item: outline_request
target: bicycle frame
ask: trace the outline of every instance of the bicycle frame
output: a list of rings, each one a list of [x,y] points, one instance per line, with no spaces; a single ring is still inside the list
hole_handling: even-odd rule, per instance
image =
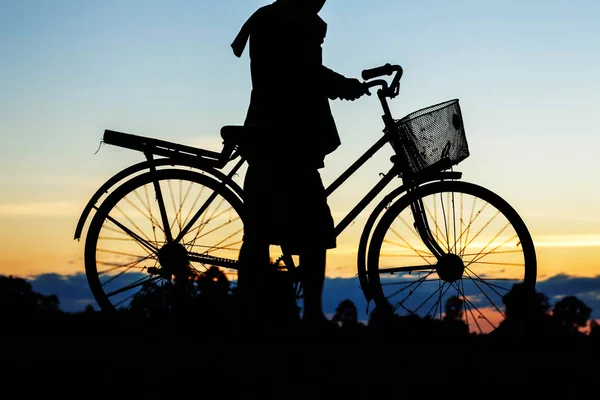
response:
[[[338,237],[372,201],[397,177],[402,177],[403,184],[384,197],[372,212],[363,229],[359,243],[358,253],[359,257],[358,274],[361,287],[367,299],[371,299],[368,289],[368,283],[364,264],[360,259],[360,255],[365,253],[370,233],[378,217],[388,204],[396,198],[427,182],[449,179],[461,179],[462,173],[454,171],[441,171],[424,175],[415,176],[411,174],[406,159],[398,154],[392,157],[392,166],[379,182],[372,187],[367,193],[342,219],[335,227],[335,233]],[[378,91],[378,97],[384,111],[382,118],[386,128],[382,137],[366,151],[346,170],[335,179],[325,190],[328,197],[353,175],[357,171],[387,143],[395,142],[395,148],[402,148],[402,143],[399,135],[387,101],[388,94],[385,87]],[[435,256],[439,259],[444,252],[433,238],[420,200],[411,205],[415,219],[415,227],[424,243]],[[373,81],[372,85],[388,84],[384,81]]]
[[[155,175],[158,167],[170,165],[194,168],[211,175],[226,188],[243,198],[243,190],[233,179],[246,160],[242,156],[227,174],[219,171],[227,162],[237,158],[238,154],[231,156],[225,161],[219,153],[160,140],[148,138],[107,130],[104,137],[106,143],[143,152],[147,161],[128,167],[115,175],[99,188],[89,201],[79,219],[75,233],[75,240],[80,238],[86,220],[100,198],[119,182],[128,177],[145,170]],[[355,219],[396,177],[400,177],[403,183],[383,198],[371,214],[363,230],[359,244],[359,255],[365,252],[369,236],[378,216],[393,199],[413,190],[423,183],[446,179],[460,179],[461,172],[443,171],[415,176],[410,171],[407,160],[402,153],[391,158],[392,164],[391,168],[343,218],[334,228],[336,236],[340,235]],[[383,111],[382,119],[385,126],[384,135],[367,150],[326,188],[327,198],[333,193],[357,171],[387,143],[393,144],[394,149],[403,149],[403,143],[394,119],[391,114],[387,99],[395,97],[398,93],[399,80],[403,71],[397,66],[395,78],[389,87],[386,80],[373,80],[366,83],[367,87],[382,86],[377,92]],[[425,245],[439,258],[444,252],[433,239],[420,203],[416,203],[412,205],[416,228]],[[171,232],[167,230],[166,235],[167,242],[178,242],[193,225],[216,197],[216,191],[198,210],[176,237],[172,237]],[[235,261],[218,259],[209,255],[195,253],[190,255],[190,260],[203,262],[235,269]],[[154,179],[154,188],[164,226],[169,226],[166,216],[164,201],[158,181]],[[359,261],[359,276],[363,290],[368,299],[366,276],[363,272],[365,266]],[[154,158],[155,154],[165,158]]]
[[[401,177],[400,169],[397,164],[394,164],[378,183],[371,188],[363,198],[353,207],[335,227],[336,236],[342,233],[363,210],[383,191],[394,178]],[[407,183],[403,183],[402,185],[392,192],[381,201],[388,204],[393,198],[400,196],[403,193],[409,191],[417,186],[427,182],[446,179],[458,179],[462,176],[460,172],[452,171],[442,171],[434,173],[420,176],[413,179]],[[389,140],[384,136],[380,139],[332,183],[326,189],[326,195],[329,196],[357,171],[364,163],[381,149]]]

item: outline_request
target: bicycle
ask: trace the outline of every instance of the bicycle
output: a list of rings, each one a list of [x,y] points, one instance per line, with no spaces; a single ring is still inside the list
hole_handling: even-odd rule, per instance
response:
[[[387,307],[399,315],[417,315],[441,320],[447,317],[463,320],[472,328],[484,333],[495,329],[504,317],[502,298],[516,282],[535,288],[537,272],[536,252],[532,238],[523,220],[509,203],[493,192],[479,185],[461,180],[462,174],[453,167],[469,156],[461,110],[457,98],[410,113],[401,119],[393,119],[387,100],[398,96],[403,70],[401,66],[386,64],[361,73],[368,90],[375,88],[383,110],[383,135],[325,189],[328,197],[389,142],[394,152],[389,170],[334,228],[340,235],[373,200],[397,177],[402,181],[375,205],[362,230],[357,249],[357,276],[368,306],[373,301],[376,307]],[[167,285],[217,267],[235,284],[238,254],[243,234],[243,190],[235,180],[245,160],[240,151],[240,139],[251,133],[252,127],[222,126],[223,149],[218,152],[147,137],[109,130],[104,131],[103,143],[143,152],[146,160],[122,170],[104,183],[86,204],[76,228],[75,239],[79,239],[91,212],[95,210],[85,240],[84,255],[86,276],[94,297],[102,310],[115,310],[126,305],[149,285]],[[274,263],[291,272],[298,270],[295,258],[282,252]]]

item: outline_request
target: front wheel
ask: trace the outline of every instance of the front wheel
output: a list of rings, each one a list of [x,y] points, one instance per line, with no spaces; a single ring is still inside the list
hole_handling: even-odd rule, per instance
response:
[[[369,287],[377,307],[392,309],[397,316],[411,315],[438,320],[461,320],[471,332],[490,333],[506,318],[502,299],[517,282],[535,288],[537,269],[535,249],[531,236],[521,217],[505,200],[489,190],[471,183],[458,181],[439,181],[422,186],[394,202],[383,216],[374,231],[367,254],[367,272]],[[428,247],[415,226],[420,214],[427,227],[431,242]],[[421,211],[416,215],[415,203]]]

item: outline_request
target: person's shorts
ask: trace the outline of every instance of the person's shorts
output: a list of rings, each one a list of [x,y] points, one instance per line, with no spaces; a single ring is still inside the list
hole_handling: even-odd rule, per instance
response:
[[[253,240],[259,242],[285,246],[287,253],[300,254],[306,250],[336,248],[336,240],[333,219],[328,205],[324,187],[318,169],[314,168],[293,168],[264,165],[249,165],[244,182],[244,202],[245,206],[244,229],[244,241]]]

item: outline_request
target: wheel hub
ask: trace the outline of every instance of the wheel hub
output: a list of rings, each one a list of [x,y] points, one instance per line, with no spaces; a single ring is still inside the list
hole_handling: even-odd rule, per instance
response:
[[[436,271],[441,279],[445,280],[444,281],[452,283],[458,280],[462,277],[465,267],[463,261],[458,255],[454,254],[444,254],[438,262],[436,266]]]
[[[188,253],[184,246],[178,243],[166,243],[158,252],[158,259],[161,265],[161,275],[168,277],[173,275],[177,278],[187,277],[190,274]]]

